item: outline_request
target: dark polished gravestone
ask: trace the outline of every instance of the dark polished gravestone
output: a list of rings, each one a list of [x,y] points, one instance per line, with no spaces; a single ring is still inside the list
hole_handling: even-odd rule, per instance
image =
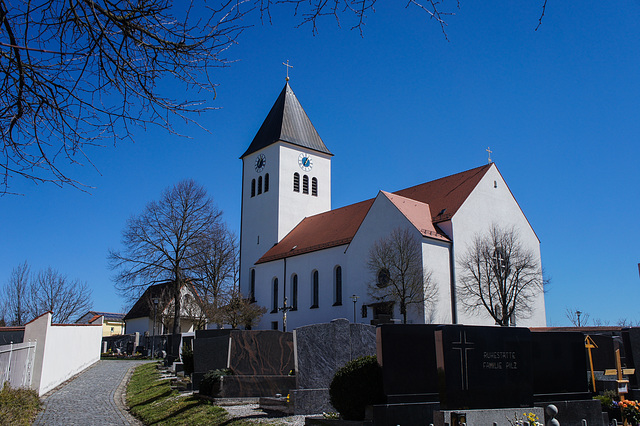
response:
[[[435,340],[441,409],[479,409],[533,407],[533,372],[531,331],[525,328],[449,325],[438,328],[435,333]]]
[[[546,331],[542,332],[532,332],[531,337],[532,341],[533,369],[535,373],[533,379],[533,388],[535,401],[591,399],[588,387],[588,367],[585,352],[584,335],[579,332],[555,332]]]
[[[193,377],[194,389],[198,389],[203,376],[210,370],[229,368],[233,374],[223,376],[218,397],[271,397],[279,393],[285,395],[295,388],[295,376],[289,374],[294,368],[293,337],[291,332],[286,333],[275,330],[266,330],[262,331],[221,329],[198,331],[193,342],[194,358],[194,373]]]
[[[556,419],[562,424],[581,424],[583,418],[590,425],[602,425],[602,411],[599,401],[593,400],[589,391],[588,377],[590,377],[585,348],[584,335],[580,332],[567,332],[535,331],[530,334],[532,338],[534,406],[545,407],[550,404],[554,404],[560,411]],[[604,339],[601,343],[606,347]]]
[[[228,367],[233,371],[234,375],[288,375],[295,369],[292,332],[283,332],[276,330],[233,330],[230,335],[229,362]]]
[[[374,425],[420,424],[433,423],[434,411],[439,408],[438,381],[435,345],[435,332],[439,326],[435,325],[405,324],[386,324],[378,327],[376,331],[377,349],[377,358],[383,372],[383,386],[387,402],[373,407],[373,417]]]
[[[228,368],[228,361],[231,329],[216,329],[214,330],[197,330],[193,342],[194,371],[192,379],[194,389],[198,391],[200,382],[204,376],[208,371]]]

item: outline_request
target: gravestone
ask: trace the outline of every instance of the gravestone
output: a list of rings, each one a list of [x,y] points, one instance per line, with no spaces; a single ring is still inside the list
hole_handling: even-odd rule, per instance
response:
[[[259,331],[249,330],[233,330],[230,335],[229,361],[228,366],[235,375],[287,375],[294,370],[293,336],[291,332],[283,332],[276,330],[263,330]]]
[[[582,419],[586,420],[589,425],[598,425],[602,423],[601,407],[599,401],[594,401],[589,391],[588,379],[590,375],[585,347],[584,336],[581,332],[545,332],[532,332],[533,366],[534,373],[533,382],[535,406],[542,407],[553,404],[559,408],[558,421],[562,424],[581,424]],[[605,343],[610,340],[610,336],[597,336],[608,338],[600,341],[606,349]],[[600,349],[592,350],[594,354]]]
[[[384,392],[388,403],[373,406],[374,425],[419,424],[428,424],[433,422],[433,414],[439,407],[438,381],[435,342],[435,332],[439,326],[435,325],[403,324],[387,324],[377,327],[377,358],[382,367]]]
[[[528,407],[533,407],[533,381],[531,332],[525,328],[446,325],[435,331],[436,350],[441,408],[446,410],[465,409],[482,409]]]
[[[194,368],[194,372],[192,376],[193,388],[198,391],[200,382],[205,374],[211,370],[224,369],[228,367],[229,345],[230,335],[232,330],[228,329],[216,329],[214,330],[197,330],[195,333],[195,338],[193,342]]]
[[[532,332],[531,337],[532,341],[533,369],[535,373],[533,379],[533,389],[536,401],[590,399],[587,373],[589,369],[585,353],[584,335],[579,332]]]
[[[630,368],[635,368],[636,372],[635,374],[629,376],[630,384],[630,391],[628,397],[635,399],[640,399],[640,382],[639,378],[640,372],[640,327],[631,327],[623,330],[621,334],[624,345],[624,350],[626,366]],[[614,367],[606,367],[610,369]],[[613,363],[608,365],[614,365]]]
[[[328,388],[337,370],[353,359],[361,356],[372,355],[376,353],[376,330],[374,326],[363,324],[353,324],[345,319],[336,319],[328,323],[317,324],[296,328],[294,332],[295,364],[296,378],[296,389],[293,393],[294,405],[294,414],[310,414],[337,411],[330,405]]]
[[[219,397],[270,397],[279,394],[287,395],[295,386],[295,376],[289,374],[294,369],[293,340],[292,334],[273,330],[256,331],[250,330],[198,330],[193,342],[194,354],[194,373],[193,377],[194,389],[198,389],[204,374],[210,370],[229,368],[233,373],[222,377]]]

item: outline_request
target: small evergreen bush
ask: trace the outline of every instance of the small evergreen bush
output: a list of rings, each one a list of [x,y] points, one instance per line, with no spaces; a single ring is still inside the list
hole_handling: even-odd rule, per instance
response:
[[[366,406],[382,403],[386,400],[383,390],[382,370],[377,361],[376,356],[364,356],[355,359],[349,362],[337,371],[330,385],[329,391],[330,395],[330,401],[334,408],[338,410],[342,417],[346,420],[363,420],[365,417],[365,410]]]
[[[182,352],[182,360],[185,374],[188,375],[192,374],[194,370],[194,359],[193,350],[189,347],[183,345]]]
[[[218,369],[214,370],[211,370],[205,374],[199,385],[199,393],[203,395],[214,397],[220,392],[221,388],[221,377],[227,375],[232,375],[232,371],[229,369]]]

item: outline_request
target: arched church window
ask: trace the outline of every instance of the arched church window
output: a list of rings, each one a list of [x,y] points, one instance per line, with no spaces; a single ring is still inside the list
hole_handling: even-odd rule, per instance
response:
[[[305,194],[309,194],[309,179],[307,175],[304,175],[303,178],[303,193]]]
[[[296,273],[292,277],[291,299],[291,310],[297,310],[298,306],[298,277]]]
[[[336,266],[334,274],[334,302],[333,306],[342,306],[342,271],[341,266]]]
[[[265,174],[264,185],[264,191],[265,193],[269,191],[269,173]]]
[[[254,178],[251,183],[251,197],[253,197],[255,196],[256,188],[256,181]]]
[[[293,191],[296,192],[300,192],[300,177],[298,173],[296,172],[293,177]]]
[[[272,299],[273,297],[272,304],[272,309],[271,313],[276,313],[278,310],[278,279],[274,278],[273,282],[273,286],[272,290],[273,292]]]
[[[318,308],[319,306],[319,274],[317,270],[315,270],[312,275],[312,304],[311,308]]]
[[[251,269],[250,282],[250,289],[249,298],[251,303],[252,303],[256,302],[255,295],[255,269]]]
[[[258,185],[257,194],[261,194],[262,192],[262,176],[259,176],[258,181]]]
[[[317,196],[318,194],[318,184],[317,179],[318,178],[314,177],[312,179],[312,196]]]

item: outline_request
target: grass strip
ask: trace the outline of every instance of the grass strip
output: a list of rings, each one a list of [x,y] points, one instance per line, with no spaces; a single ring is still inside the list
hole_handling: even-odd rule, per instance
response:
[[[236,426],[247,425],[251,423],[239,421],[229,421],[227,412],[222,408],[214,405],[209,401],[205,401],[193,396],[180,396],[180,392],[170,389],[170,380],[159,380],[160,375],[155,362],[138,366],[132,376],[127,388],[127,403],[130,408],[130,412],[146,425],[231,425]]]
[[[27,426],[32,424],[37,414],[41,407],[40,401],[36,391],[28,389],[12,389],[7,382],[0,392],[0,425],[6,425]]]

